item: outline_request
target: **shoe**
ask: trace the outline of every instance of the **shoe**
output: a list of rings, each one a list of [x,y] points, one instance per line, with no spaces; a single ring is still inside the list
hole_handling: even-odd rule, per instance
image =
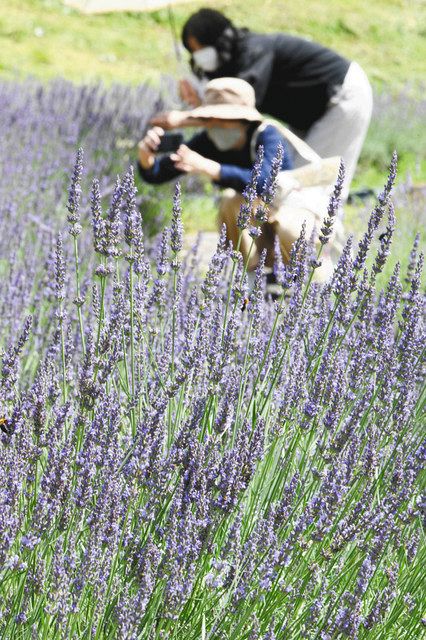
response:
[[[276,277],[273,271],[273,269],[265,267],[263,273],[266,281],[265,292],[265,299],[267,300],[271,299],[275,301],[281,296],[282,292],[282,288],[277,282]]]

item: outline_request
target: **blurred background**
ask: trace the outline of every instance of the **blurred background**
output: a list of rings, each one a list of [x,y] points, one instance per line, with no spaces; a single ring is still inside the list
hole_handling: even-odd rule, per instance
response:
[[[375,116],[364,151],[357,184],[381,182],[393,149],[398,148],[400,173],[410,171],[413,181],[426,181],[426,83],[426,2],[420,0],[307,0],[303,2],[267,0],[260,5],[257,0],[232,0],[214,3],[215,8],[226,13],[236,24],[264,32],[285,31],[314,39],[359,62],[367,72],[375,90],[376,105]],[[8,0],[0,11],[0,74],[9,79],[31,76],[46,80],[60,76],[79,84],[98,81],[108,84],[115,82],[137,84],[147,81],[157,84],[161,74],[182,75],[184,61],[180,68],[176,58],[168,8],[155,11],[125,12],[121,11],[103,14],[85,14],[68,6],[61,0]],[[172,5],[172,21],[178,37],[184,22],[190,14],[209,2],[179,2]],[[108,0],[77,0],[77,4],[90,8],[108,5]],[[126,0],[118,0],[114,4],[126,6]]]
[[[265,32],[284,31],[313,39],[360,63],[370,77],[375,93],[374,115],[353,186],[354,192],[366,189],[379,190],[385,179],[392,152],[396,148],[399,157],[398,198],[397,214],[400,219],[401,251],[405,255],[416,231],[425,228],[426,173],[426,3],[422,0],[279,0],[228,0],[216,2],[213,7],[223,12],[238,25]],[[209,2],[181,2],[155,10],[86,13],[59,0],[8,0],[0,11],[0,79],[4,86],[31,78],[47,83],[56,78],[62,78],[77,85],[99,83],[107,88],[116,84],[133,86],[148,83],[158,95],[158,105],[173,105],[176,97],[172,78],[178,78],[189,73],[186,52],[176,53],[176,43],[180,38],[181,27],[189,15]],[[215,229],[214,209],[211,187],[194,184],[186,189],[185,224],[190,232]],[[347,208],[345,223],[348,230],[357,234],[370,210],[368,201],[355,199]],[[134,144],[144,131],[134,131],[129,141],[125,140],[116,145],[116,169],[121,170],[135,159]],[[153,231],[167,215],[168,207],[160,207],[146,197],[146,219],[153,221]],[[151,115],[153,107],[152,96],[149,101],[141,100],[139,106],[142,119]],[[102,5],[102,0],[67,0],[90,11],[91,6]],[[121,7],[134,5],[136,0],[122,0]],[[169,186],[163,189],[169,198]]]

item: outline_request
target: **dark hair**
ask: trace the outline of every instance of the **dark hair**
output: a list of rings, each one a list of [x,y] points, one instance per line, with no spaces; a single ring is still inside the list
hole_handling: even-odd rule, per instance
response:
[[[213,9],[203,8],[191,15],[184,25],[182,32],[182,41],[186,49],[191,52],[188,42],[190,36],[195,37],[202,46],[214,46],[227,28],[233,31],[234,29],[233,23],[220,12]]]

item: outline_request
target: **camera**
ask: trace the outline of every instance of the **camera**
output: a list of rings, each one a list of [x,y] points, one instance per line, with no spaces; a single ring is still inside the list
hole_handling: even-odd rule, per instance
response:
[[[166,133],[162,136],[160,144],[158,148],[157,147],[157,152],[164,153],[168,153],[175,152],[179,147],[182,143],[184,138],[182,133],[176,132],[178,133]]]

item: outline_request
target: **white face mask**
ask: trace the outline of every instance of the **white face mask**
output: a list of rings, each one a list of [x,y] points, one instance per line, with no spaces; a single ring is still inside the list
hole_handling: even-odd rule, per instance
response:
[[[207,130],[207,135],[213,143],[220,151],[224,151],[232,149],[237,143],[241,139],[242,133],[240,129],[238,128],[225,129],[220,127],[212,127]]]
[[[204,71],[208,72],[212,72],[216,70],[219,66],[219,59],[217,50],[211,46],[207,46],[209,47],[204,47],[192,53],[192,57],[195,64],[197,66]]]

